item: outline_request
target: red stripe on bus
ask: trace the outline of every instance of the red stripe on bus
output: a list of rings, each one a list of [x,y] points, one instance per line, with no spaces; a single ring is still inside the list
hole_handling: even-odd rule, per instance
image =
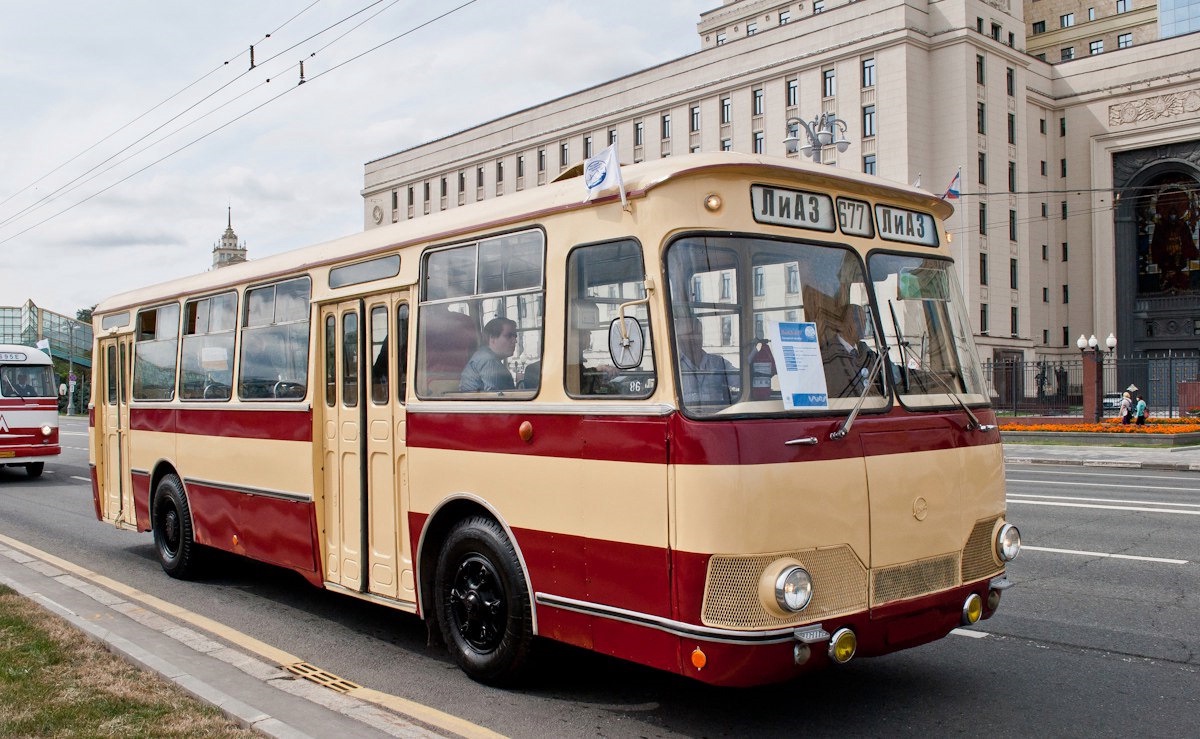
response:
[[[278,410],[234,410],[226,408],[180,409],[173,408],[157,409],[132,407],[130,411],[130,428],[135,430],[235,438],[265,439],[308,442],[312,440],[312,416],[310,411]]]
[[[185,486],[193,519],[196,542],[202,544],[302,572],[316,572],[316,538],[312,535],[313,505],[311,501],[295,501],[225,489],[192,481]]]
[[[11,398],[0,398],[0,410],[12,409],[15,410],[45,410],[58,411],[57,399]]]

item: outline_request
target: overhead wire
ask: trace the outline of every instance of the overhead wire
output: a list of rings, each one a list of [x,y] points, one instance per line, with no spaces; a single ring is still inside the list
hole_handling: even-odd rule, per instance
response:
[[[299,88],[298,84],[288,88],[168,153],[118,180],[14,234],[0,240],[0,245],[7,243],[85,203],[161,163],[281,98]],[[467,0],[453,8],[416,25],[397,35],[326,69],[306,80],[312,82],[332,72],[452,15],[473,4],[478,0]],[[377,4],[383,0],[377,0],[372,5]]]

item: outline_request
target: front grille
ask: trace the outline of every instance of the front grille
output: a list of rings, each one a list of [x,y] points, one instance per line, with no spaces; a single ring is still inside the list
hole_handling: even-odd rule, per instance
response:
[[[913,598],[951,588],[959,584],[959,575],[960,555],[956,553],[874,570],[872,574],[872,591],[871,600],[873,607],[891,602]]]
[[[827,548],[749,556],[715,556],[710,558],[701,620],[706,626],[739,629],[779,627],[865,610],[867,603],[867,571],[848,545]],[[780,619],[762,606],[758,594],[759,578],[770,563],[784,557],[796,559],[812,575],[814,598],[802,614]]]
[[[973,582],[987,577],[996,575],[1003,571],[1003,565],[997,562],[994,552],[993,532],[1000,517],[996,517],[980,521],[975,525],[963,551],[961,576],[962,582]]]

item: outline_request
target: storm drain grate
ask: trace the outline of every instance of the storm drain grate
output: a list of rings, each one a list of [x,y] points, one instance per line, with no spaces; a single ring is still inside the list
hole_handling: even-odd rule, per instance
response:
[[[361,686],[332,674],[304,661],[283,666],[286,670],[300,677],[338,692],[343,693],[348,693],[353,690],[360,688]]]

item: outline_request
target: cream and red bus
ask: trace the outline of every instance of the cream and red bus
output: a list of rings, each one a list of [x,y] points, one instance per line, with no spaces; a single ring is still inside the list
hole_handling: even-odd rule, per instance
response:
[[[30,478],[37,478],[43,473],[45,462],[55,459],[61,452],[59,437],[57,385],[51,359],[38,349],[22,345],[0,344],[0,466],[23,467]]]
[[[923,191],[794,161],[724,153],[670,158],[624,168],[628,206],[612,191],[587,203],[578,177],[113,297],[96,307],[91,452],[96,516],[119,527],[151,532],[164,570],[174,577],[195,577],[209,549],[225,550],[296,571],[316,585],[426,618],[472,678],[501,685],[519,678],[538,638],[556,640],[724,686],[784,681],[805,670],[927,643],[994,613],[1021,541],[1006,516],[1001,446],[942,224],[951,206]]]

